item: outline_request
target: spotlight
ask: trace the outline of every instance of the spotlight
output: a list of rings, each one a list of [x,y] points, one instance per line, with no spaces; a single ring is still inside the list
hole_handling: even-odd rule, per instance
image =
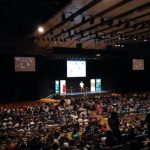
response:
[[[64,32],[64,29],[61,29],[61,33],[63,36]]]
[[[94,24],[94,17],[91,17],[90,19],[90,23],[91,25]]]
[[[41,26],[38,27],[38,32],[41,33],[45,32],[44,31],[44,28]]]
[[[60,45],[62,43],[62,39],[60,39]]]
[[[135,42],[137,39],[136,35],[134,38]]]
[[[100,20],[100,25],[104,25],[104,18],[102,16]]]
[[[139,28],[139,29],[143,29],[145,26],[144,22]]]
[[[73,22],[74,22],[74,17],[71,17],[70,21]]]
[[[113,25],[113,20],[111,18],[108,22],[108,25],[111,26]]]
[[[90,31],[88,37],[91,37],[92,35],[92,33]]]
[[[123,37],[124,41],[127,37],[127,35],[124,35]]]
[[[112,34],[111,33],[109,37],[112,38],[115,36]]]
[[[123,37],[122,33],[119,37],[119,39],[122,39]]]
[[[147,42],[148,40],[148,38],[144,38],[144,42]]]
[[[139,25],[138,24],[134,24],[133,27],[135,30]]]
[[[84,35],[83,31],[82,30],[79,32],[82,38]]]
[[[82,14],[82,18],[81,22],[84,23],[85,21],[85,16],[83,15]]]
[[[117,26],[120,27],[122,23],[122,21],[120,20],[118,20]]]
[[[77,35],[77,31],[75,29],[74,31],[74,35]]]
[[[65,14],[63,12],[61,18],[62,16],[62,23],[65,19]]]
[[[95,33],[96,38],[98,38],[98,32]]]
[[[127,21],[124,26],[125,28],[129,27],[130,23],[131,22]]]
[[[71,30],[69,28],[68,33],[68,35],[71,36]]]
[[[68,42],[67,41],[65,37],[64,39],[64,43]]]

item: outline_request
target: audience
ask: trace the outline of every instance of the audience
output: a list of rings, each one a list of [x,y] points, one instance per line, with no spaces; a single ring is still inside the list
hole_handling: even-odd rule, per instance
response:
[[[72,97],[68,99],[62,99],[58,102],[49,103],[47,102],[31,102],[11,104],[0,104],[0,150],[50,150],[48,149],[55,150],[61,149],[64,150],[68,149],[75,150],[83,149],[87,150],[96,149],[109,149],[114,148],[119,145],[121,145],[125,148],[127,145],[128,149],[139,149],[150,146],[150,138],[149,134],[150,126],[149,121],[150,117],[149,113],[145,114],[150,110],[150,93],[128,94],[123,95],[107,93],[98,95],[82,97]]]

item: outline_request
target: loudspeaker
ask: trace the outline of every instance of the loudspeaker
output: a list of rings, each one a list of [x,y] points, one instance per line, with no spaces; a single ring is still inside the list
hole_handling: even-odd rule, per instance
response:
[[[77,43],[76,46],[76,48],[82,48],[82,43]]]

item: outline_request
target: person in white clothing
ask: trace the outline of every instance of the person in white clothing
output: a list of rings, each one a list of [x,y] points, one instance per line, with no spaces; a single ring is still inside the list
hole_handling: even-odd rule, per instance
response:
[[[79,85],[80,85],[81,92],[84,92],[84,83],[81,81]]]

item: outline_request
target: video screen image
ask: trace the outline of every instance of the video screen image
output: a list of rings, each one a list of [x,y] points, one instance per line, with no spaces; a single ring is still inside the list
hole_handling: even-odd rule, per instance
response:
[[[70,60],[72,61],[67,61],[67,77],[86,77],[86,61],[74,61]]]
[[[144,70],[144,59],[133,59],[132,62],[132,70]]]
[[[33,57],[16,57],[14,58],[15,62],[15,72],[35,72],[35,58]]]

